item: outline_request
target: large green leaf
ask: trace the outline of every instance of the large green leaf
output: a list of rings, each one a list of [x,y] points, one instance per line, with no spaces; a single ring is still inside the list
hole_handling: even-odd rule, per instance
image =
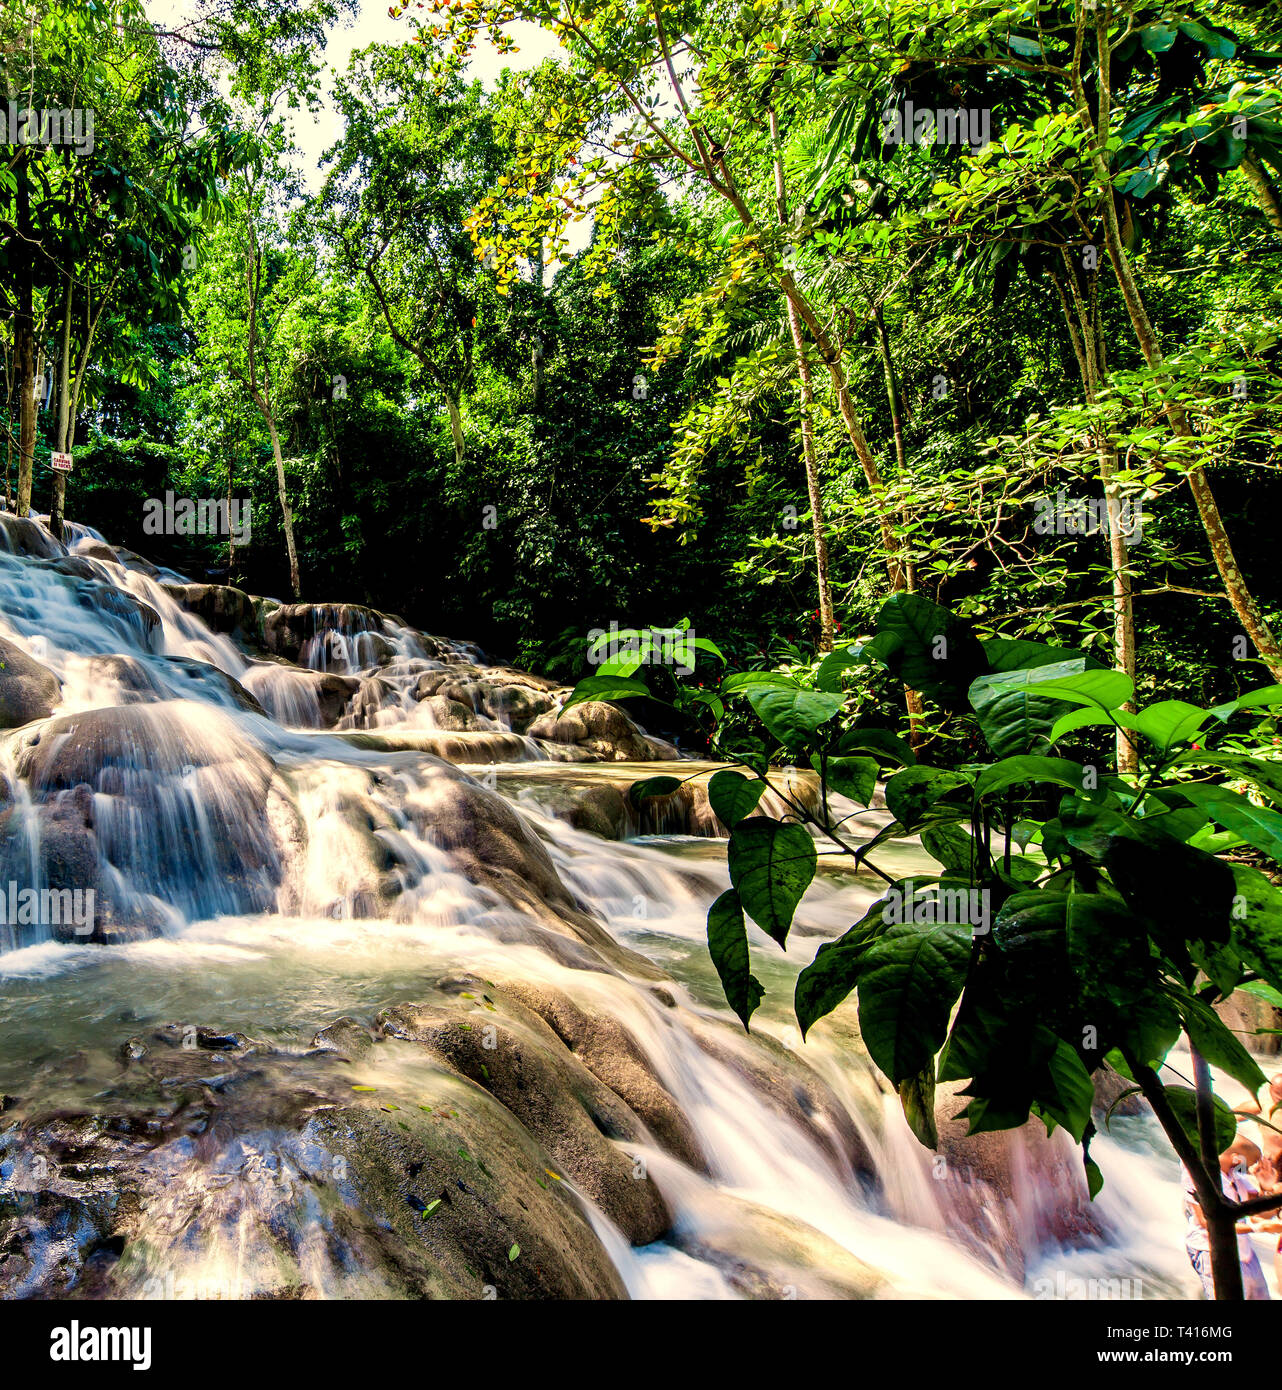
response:
[[[983,734],[992,752],[999,758],[1045,750],[1048,746],[1050,732],[1056,721],[1068,708],[1067,702],[1039,690],[1039,684],[1051,674],[1068,675],[1084,671],[1084,660],[1076,659],[1045,667],[986,675],[974,680],[969,690],[969,699]]]
[[[733,770],[723,769],[711,775],[708,785],[709,802],[713,811],[729,830],[756,809],[766,789],[766,783],[758,779],[751,779]]]
[[[889,779],[885,788],[887,805],[901,825],[910,830],[916,828],[941,798],[961,788],[969,786],[970,779],[964,774],[948,770],[918,765],[903,770]],[[958,811],[959,815],[969,817],[969,807]]]
[[[1200,1152],[1200,1143],[1198,1134],[1197,1101],[1196,1092],[1188,1086],[1170,1085],[1164,1087],[1165,1097],[1179,1124],[1195,1148]],[[1231,1145],[1237,1133],[1237,1120],[1231,1109],[1217,1096],[1213,1096],[1214,1142],[1216,1152],[1221,1153]]]
[[[1156,974],[1145,926],[1125,905],[1101,894],[1071,893],[1068,898],[1066,922],[1069,958],[1074,971],[1082,983],[1084,994],[1123,1010],[1131,1006],[1154,987]]]
[[[1055,647],[1036,642],[1013,639],[994,638],[981,641],[981,645],[993,673],[1027,670],[1070,662],[1088,665],[1096,664],[1080,649]],[[1076,669],[1084,669],[1079,664]]]
[[[807,745],[812,734],[839,711],[844,703],[843,695],[796,688],[755,686],[746,690],[748,701],[771,733],[785,749]]]
[[[1246,797],[1225,787],[1216,785],[1181,784],[1178,791],[1224,827],[1277,862],[1282,863],[1282,813],[1269,808],[1257,806]]]
[[[558,718],[574,706],[589,701],[613,701],[636,698],[651,698],[651,692],[642,681],[618,676],[598,675],[586,678],[578,683],[558,714]]]
[[[804,827],[763,817],[739,822],[733,829],[728,850],[730,876],[744,909],[754,922],[782,946],[786,944],[786,939],[797,906],[814,876],[817,858],[814,842]]]
[[[795,1010],[803,1039],[816,1021],[836,1008],[856,986],[864,957],[881,929],[885,899],[875,902],[862,919],[840,937],[821,946],[812,962],[799,973],[795,989]]]
[[[1180,700],[1170,700],[1153,704],[1135,714],[1130,726],[1152,741],[1160,752],[1166,752],[1175,745],[1187,741],[1211,716],[1211,712]]]
[[[871,801],[875,791],[880,767],[872,757],[835,757],[827,760],[826,777],[828,788],[866,807]],[[812,757],[812,764],[818,772],[822,761],[817,755]]]
[[[750,1018],[763,997],[764,991],[758,980],[751,974],[748,942],[742,906],[735,890],[731,888],[719,896],[708,911],[707,930],[710,955],[717,970],[727,1001],[747,1029]]]
[[[1232,873],[1223,861],[1170,837],[1144,831],[1143,823],[1130,821],[1122,833],[1110,836],[1102,857],[1111,879],[1133,911],[1154,924],[1154,937],[1178,951],[1189,938],[1215,943],[1228,941],[1235,888]]]
[[[1266,1083],[1267,1078],[1240,1040],[1232,1033],[1212,1008],[1193,996],[1186,994],[1179,999],[1177,1006],[1192,1045],[1212,1065],[1218,1067],[1234,1078],[1253,1095]]]
[[[1051,783],[1079,792],[1084,792],[1085,770],[1081,765],[1066,759],[1029,755],[1018,755],[1001,760],[988,768],[978,777],[975,786],[976,794],[982,798],[1012,786],[1034,783]]]
[[[1042,694],[1076,704],[1097,706],[1105,710],[1114,710],[1126,703],[1133,695],[1133,682],[1124,672],[1105,669],[1087,670],[1065,675],[1053,674],[1053,668],[1043,667],[1029,673]]]
[[[900,592],[890,596],[882,605],[877,617],[878,637],[888,634],[897,641],[896,649],[885,656],[886,663],[908,686],[943,704],[954,704],[963,700],[971,682],[989,667],[983,649],[969,626],[946,609],[915,593]]]
[[[896,1087],[925,1070],[945,1040],[951,1011],[962,990],[972,950],[971,928],[963,923],[895,923],[874,941],[863,959],[858,988],[860,1031],[870,1056]]]

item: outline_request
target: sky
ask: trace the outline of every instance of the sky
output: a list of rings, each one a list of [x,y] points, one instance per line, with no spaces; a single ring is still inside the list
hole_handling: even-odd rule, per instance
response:
[[[300,111],[292,131],[300,152],[299,166],[309,191],[318,192],[323,178],[319,163],[323,151],[334,143],[339,134],[337,118],[328,99],[332,73],[345,71],[351,53],[372,43],[399,43],[407,41],[414,31],[408,16],[391,19],[388,0],[360,0],[357,17],[332,28],[323,59],[329,70],[323,79],[326,98],[318,115]],[[522,22],[507,27],[520,51],[499,56],[489,43],[479,43],[468,67],[470,76],[480,79],[487,88],[492,87],[503,67],[525,71],[560,51],[557,38],[535,25]],[[165,24],[191,13],[193,0],[145,0],[146,10],[153,21]]]

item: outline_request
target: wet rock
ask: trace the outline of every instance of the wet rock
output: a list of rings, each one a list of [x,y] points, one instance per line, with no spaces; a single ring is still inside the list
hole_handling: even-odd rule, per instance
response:
[[[1103,1240],[1107,1234],[1089,1198],[1080,1153],[1061,1129],[1048,1138],[1044,1125],[1034,1119],[1017,1129],[970,1135],[962,1113],[969,1101],[958,1093],[962,1083],[949,1083],[937,1092],[936,1117],[939,1135],[938,1152],[947,1160],[935,1176],[944,1185],[941,1200],[949,1212],[952,1229],[975,1253],[995,1267],[1022,1282],[1027,1263],[1050,1244],[1071,1247]]]
[[[478,731],[487,726],[469,706],[441,695],[433,695],[421,700],[420,705],[432,727],[446,731]]]
[[[312,668],[346,671],[351,669],[345,655],[353,638],[362,633],[378,633],[385,636],[382,616],[371,609],[356,604],[282,604],[272,607],[262,606],[259,610],[262,646],[270,653]]]
[[[626,713],[609,703],[589,700],[557,717],[551,713],[540,716],[530,724],[527,731],[530,737],[557,743],[575,744],[606,760],[644,762],[677,757],[676,750],[646,735]]]
[[[66,548],[53,537],[44,526],[31,517],[20,518],[8,512],[0,512],[0,547],[15,555],[38,559],[54,559],[67,555]]]
[[[115,547],[115,556],[118,562],[128,569],[141,573],[154,580],[160,578],[160,572],[157,567],[144,557],[127,548],[121,547]]]
[[[156,635],[161,627],[160,617],[153,608],[127,591],[97,580],[78,582],[75,592],[76,601],[83,607],[113,620],[139,645],[148,650],[153,650]]]
[[[215,687],[239,709],[260,715],[267,714],[262,705],[239,681],[214,665],[189,657],[169,656],[164,659],[192,680],[194,684]]]
[[[663,1083],[641,1046],[622,1024],[601,1009],[577,1005],[568,995],[549,986],[521,981],[507,981],[503,992],[542,1018],[583,1065],[630,1107],[667,1151],[698,1170],[706,1170],[707,1162],[689,1121]]]
[[[148,1055],[150,1050],[142,1039],[138,1037],[132,1037],[122,1044],[120,1050],[121,1057],[127,1061],[139,1061]]]
[[[627,1105],[575,1058],[542,1019],[508,1000],[499,1011],[462,1015],[454,1010],[430,1005],[401,1005],[380,1015],[376,1023],[386,1035],[418,1044],[498,1099],[636,1245],[657,1240],[672,1223],[665,1201],[641,1164],[625,1152],[627,1142],[643,1143],[646,1131]]]
[[[215,631],[235,636],[248,637],[256,635],[256,615],[254,603],[249,595],[234,587],[210,584],[177,585],[165,584],[164,589],[184,610],[197,616]]]
[[[368,1027],[348,1016],[343,1016],[318,1031],[312,1039],[312,1047],[319,1050],[335,1052],[349,1060],[357,1060],[369,1053],[374,1045],[374,1035]]]
[[[49,716],[61,698],[61,685],[56,675],[27,654],[13,642],[0,637],[0,728],[14,728]]]

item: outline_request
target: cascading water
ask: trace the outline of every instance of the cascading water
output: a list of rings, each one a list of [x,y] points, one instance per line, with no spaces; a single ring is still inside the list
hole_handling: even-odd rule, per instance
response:
[[[560,741],[555,687],[366,609],[255,604],[115,553],[95,531],[70,525],[66,550],[36,524],[0,516],[0,640],[44,669],[28,686],[45,694],[0,742],[0,886],[95,893],[93,923],[33,921],[0,927],[0,1292],[6,1296],[217,1297],[485,1296],[780,1297],[1072,1297],[1092,1279],[1141,1280],[1144,1296],[1191,1296],[1196,1286],[1181,1249],[1177,1173],[1136,1116],[1097,1143],[1106,1193],[1091,1209],[1071,1149],[1017,1135],[945,1166],[918,1146],[861,1052],[846,1008],[802,1044],[786,1008],[793,976],[819,943],[859,918],[875,891],[853,875],[825,875],[807,900],[788,952],[759,955],[767,1001],[749,1038],[727,1015],[703,943],[706,906],[727,884],[723,845],[695,800],[669,825],[640,825],[620,791],[672,751],[623,721],[610,728],[617,763],[595,744]],[[889,858],[908,869],[920,851],[896,843]],[[849,823],[870,834],[885,813],[869,810]]]

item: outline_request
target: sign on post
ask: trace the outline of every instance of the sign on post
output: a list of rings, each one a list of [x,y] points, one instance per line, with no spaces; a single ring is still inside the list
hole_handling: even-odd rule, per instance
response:
[[[72,472],[72,455],[69,453],[64,453],[52,452],[50,459],[50,465],[53,470],[66,473]]]

